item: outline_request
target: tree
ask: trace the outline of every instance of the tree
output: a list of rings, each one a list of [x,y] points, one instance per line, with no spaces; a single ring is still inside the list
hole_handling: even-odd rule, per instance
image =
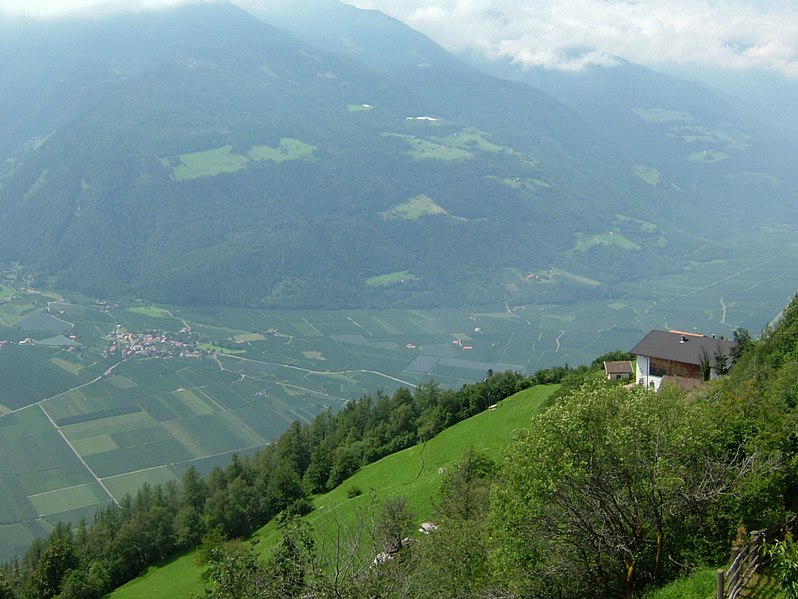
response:
[[[564,596],[592,595],[633,597],[651,582],[662,582],[677,574],[675,564],[709,558],[706,547],[723,546],[738,523],[738,489],[762,462],[763,472],[769,467],[719,427],[713,405],[685,403],[676,387],[654,394],[643,388],[630,389],[593,383],[583,387],[534,419],[531,427],[521,433],[510,447],[498,480],[504,481],[497,489],[491,511],[492,526],[499,545],[492,558],[503,579],[514,592],[533,596],[543,590],[534,587],[544,580],[549,592],[558,587]]]
[[[48,599],[58,594],[61,590],[61,580],[67,572],[79,566],[74,546],[70,539],[57,538],[50,540],[37,565],[25,590],[25,596],[34,599]]]
[[[436,527],[434,531],[421,537],[418,543],[411,547],[415,557],[413,564],[416,571],[409,581],[417,586],[415,595],[429,597],[462,597],[475,596],[487,587],[490,576],[488,557],[488,538],[486,520],[489,507],[490,490],[496,468],[495,462],[488,457],[469,448],[457,464],[447,472],[441,484],[436,512]]]
[[[6,578],[1,569],[0,572],[0,599],[15,599],[15,595],[11,585]]]
[[[798,546],[794,541],[791,533],[788,532],[784,540],[775,542],[766,549],[766,553],[771,559],[771,567],[775,572],[780,584],[782,590],[788,599],[798,599]]]
[[[249,544],[239,541],[225,541],[218,530],[207,534],[200,549],[198,561],[205,568],[201,576],[203,582],[209,585],[205,590],[204,596],[209,599],[253,599],[270,596],[261,592],[268,576],[254,549]]]
[[[82,569],[72,569],[63,577],[61,593],[59,595],[59,599],[99,599],[102,595],[102,588],[99,581],[91,577],[90,573],[87,572]]]
[[[715,370],[718,375],[724,375],[728,373],[728,356],[721,351],[717,351],[714,356],[715,358]]]
[[[265,569],[268,573],[267,580],[271,597],[287,599],[300,596],[308,590],[312,582],[306,579],[310,576],[315,557],[315,543],[309,528],[305,523],[295,517],[289,517],[280,523],[283,533],[282,538],[265,565]]]
[[[700,362],[699,367],[702,380],[706,382],[710,380],[711,372],[711,360],[709,355],[706,349],[702,348],[700,355]]]
[[[375,530],[378,542],[384,550],[391,552],[398,551],[404,547],[404,539],[413,531],[413,514],[409,510],[406,498],[401,496],[395,496],[387,499],[382,505],[376,523]]]
[[[437,511],[441,517],[457,520],[473,520],[481,518],[486,514],[489,504],[489,491],[496,465],[493,460],[470,447],[456,465],[447,473],[441,484],[439,501]]]
[[[753,343],[749,331],[745,328],[740,327],[735,329],[733,332],[733,339],[735,343],[730,350],[732,362],[736,362],[745,352],[749,350]]]

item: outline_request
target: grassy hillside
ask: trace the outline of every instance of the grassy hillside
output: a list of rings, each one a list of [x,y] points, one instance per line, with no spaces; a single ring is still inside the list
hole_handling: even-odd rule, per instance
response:
[[[369,501],[380,502],[391,496],[401,495],[407,498],[418,523],[431,517],[442,470],[444,471],[458,460],[465,450],[471,447],[495,458],[499,457],[516,429],[526,425],[543,400],[554,390],[555,386],[537,386],[519,393],[499,403],[496,410],[485,412],[453,426],[427,442],[389,456],[361,470],[333,491],[315,498],[315,510],[305,518],[321,534],[351,520],[368,510]],[[152,568],[144,575],[113,592],[110,597],[121,599],[143,599],[157,596],[184,597],[202,590],[199,579],[200,569],[196,564],[196,552],[190,552],[160,567]],[[264,555],[270,551],[278,537],[276,527],[271,522],[252,537]],[[356,486],[364,492],[355,498],[348,498],[347,493]]]

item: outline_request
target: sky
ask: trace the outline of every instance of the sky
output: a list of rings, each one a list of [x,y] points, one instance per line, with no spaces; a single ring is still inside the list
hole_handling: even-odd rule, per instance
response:
[[[576,70],[588,64],[612,64],[616,56],[643,65],[682,65],[747,70],[764,70],[798,80],[798,0],[344,0],[359,7],[378,9],[421,31],[448,49],[458,52],[472,52],[495,59],[509,59],[523,66]],[[199,1],[195,0],[0,0],[0,17],[19,14],[47,18],[68,12],[92,15],[121,10],[140,10]]]

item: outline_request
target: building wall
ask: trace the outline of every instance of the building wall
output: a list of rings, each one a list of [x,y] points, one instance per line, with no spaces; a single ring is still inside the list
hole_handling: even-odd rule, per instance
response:
[[[658,390],[662,382],[662,378],[667,375],[675,376],[680,378],[699,379],[701,378],[700,366],[644,356],[637,356],[635,370],[635,377],[638,384]]]
[[[701,379],[701,373],[699,365],[690,364],[674,361],[655,358],[649,358],[649,375],[661,376],[669,375],[684,378],[692,378]]]

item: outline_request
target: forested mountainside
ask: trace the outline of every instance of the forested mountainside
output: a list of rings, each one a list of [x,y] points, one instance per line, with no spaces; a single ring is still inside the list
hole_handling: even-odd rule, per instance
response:
[[[0,24],[0,96],[6,109],[0,117],[0,254],[5,261],[22,263],[43,282],[100,296],[129,294],[177,304],[224,304],[295,307],[474,305],[497,301],[541,301],[613,296],[620,284],[723,255],[722,232],[706,223],[770,222],[754,205],[765,194],[770,207],[786,215],[794,206],[777,164],[763,165],[749,158],[761,144],[756,131],[720,131],[711,121],[687,122],[669,143],[669,159],[658,164],[543,93],[524,84],[493,78],[461,62],[416,32],[373,11],[362,11],[333,2],[318,5],[329,35],[303,41],[226,2],[93,20],[7,21]],[[641,127],[673,125],[671,107],[646,104],[634,108]],[[350,34],[353,41],[346,49],[332,42]]]

